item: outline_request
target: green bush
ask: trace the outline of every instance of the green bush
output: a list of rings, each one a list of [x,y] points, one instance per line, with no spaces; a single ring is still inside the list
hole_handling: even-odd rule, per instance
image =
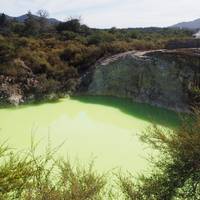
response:
[[[132,49],[133,48],[129,45],[130,44],[124,41],[115,41],[111,43],[105,43],[100,45],[100,47],[102,51],[104,54],[105,55],[110,55],[119,53],[124,52],[125,52]]]
[[[99,32],[94,32],[92,35],[88,36],[88,44],[98,45],[102,43],[115,41],[116,39],[116,37],[112,34],[108,32],[102,31],[97,31]]]
[[[62,41],[63,40],[72,40],[76,38],[78,34],[74,32],[70,31],[63,31],[61,34]]]
[[[194,115],[190,117],[183,120],[183,124],[177,129],[170,131],[166,131],[162,129],[155,126],[149,131],[144,134],[141,139],[145,142],[151,145],[155,149],[159,152],[159,159],[155,158],[152,162],[153,166],[152,165],[153,172],[148,176],[140,176],[139,180],[132,179],[130,175],[128,177],[124,176],[120,176],[120,186],[124,195],[126,199],[143,200],[173,200],[171,199],[184,200],[199,199],[200,197],[200,135],[200,111],[196,108],[194,111]]]
[[[59,32],[66,31],[71,31],[76,33],[80,33],[81,31],[81,27],[80,20],[78,19],[72,18],[68,20],[69,21],[59,23],[56,28],[58,32],[59,30]]]
[[[1,42],[0,45],[0,59],[1,63],[5,63],[13,59],[15,55],[15,49],[13,45],[8,43],[5,41],[6,42]]]
[[[59,160],[54,159],[54,152],[48,149],[46,154],[42,156],[36,156],[34,147],[26,154],[13,152],[3,145],[0,148],[0,198],[3,200],[9,200],[13,199],[18,200],[65,200],[63,199],[72,200],[100,200],[106,183],[104,175],[100,175],[94,171],[91,164],[88,168],[76,167],[72,167],[69,161],[65,161]]]
[[[60,54],[61,59],[78,68],[90,65],[97,61],[100,57],[101,55],[101,51],[98,47],[92,46],[88,46],[78,43],[69,43],[61,55]]]
[[[47,72],[51,67],[51,66],[47,60],[46,56],[43,52],[33,51],[27,51],[23,50],[23,53],[21,50],[20,56],[21,60],[23,60],[26,65],[31,69],[34,74],[42,74]]]

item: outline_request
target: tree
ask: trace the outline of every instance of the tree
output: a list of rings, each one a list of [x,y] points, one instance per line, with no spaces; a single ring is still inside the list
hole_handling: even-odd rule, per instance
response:
[[[115,41],[116,39],[115,35],[105,31],[97,31],[99,32],[95,32],[88,37],[88,44],[91,44],[98,45],[102,43],[109,43]]]
[[[117,32],[117,28],[116,27],[112,27],[109,31],[109,33],[114,34]]]
[[[8,24],[8,20],[5,14],[4,13],[0,15],[0,27],[3,28]]]
[[[4,13],[0,15],[0,30],[2,34],[9,35],[11,32],[11,26],[12,28],[11,24],[12,26],[11,19],[10,21]]]
[[[47,18],[49,17],[49,14],[47,10],[44,10],[42,9],[37,11],[37,15],[39,16],[39,21],[38,19],[40,26],[40,32],[45,32],[46,31],[48,26],[48,22]]]
[[[37,11],[37,15],[41,18],[44,18],[45,19],[49,17],[49,14],[47,10],[46,10],[41,9]]]
[[[59,23],[57,27],[57,31],[61,32],[63,31],[67,31],[65,30],[70,31],[77,33],[80,33],[81,31],[81,26],[80,19],[74,18],[75,19],[71,18],[68,20],[69,21]]]
[[[40,29],[40,25],[36,18],[34,17],[30,11],[29,11],[27,15],[27,19],[25,21],[25,34],[28,35],[37,35],[39,33]]]

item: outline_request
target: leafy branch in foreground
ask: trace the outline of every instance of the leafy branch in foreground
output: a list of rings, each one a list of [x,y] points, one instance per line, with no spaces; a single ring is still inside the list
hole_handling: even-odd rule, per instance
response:
[[[25,154],[21,153],[13,153],[7,148],[3,144],[0,148],[0,199],[7,200],[17,199],[22,200],[89,200],[102,199],[102,196],[106,182],[104,175],[100,175],[93,171],[93,166],[91,165],[87,168],[83,168],[79,166],[75,168],[72,167],[69,161],[55,160],[53,156],[55,154],[48,149],[46,154],[42,156],[36,156],[34,147],[30,152]]]
[[[143,141],[151,145],[152,147],[160,152],[159,158],[153,159],[152,163],[153,165],[153,169],[152,173],[148,176],[141,175],[138,179],[134,179],[129,176],[128,177],[121,175],[119,179],[121,189],[126,199],[139,200],[169,200],[173,199],[182,200],[193,200],[200,199],[200,113],[199,109],[194,109],[194,113],[191,120],[191,118],[184,119],[182,125],[178,129],[170,131],[165,130],[156,126],[154,126],[151,130],[147,132],[141,137],[142,141]]]
[[[118,182],[120,189],[110,182],[111,191],[106,185],[105,175],[101,175],[94,171],[92,164],[85,168],[81,167],[77,164],[74,168],[69,161],[58,160],[53,158],[58,148],[52,150],[49,145],[44,156],[37,156],[36,151],[37,144],[32,143],[31,150],[27,153],[20,152],[18,153],[13,152],[4,144],[0,146],[0,199],[7,200],[92,200],[110,199],[119,200],[123,199],[132,200],[195,200],[200,199],[200,109],[194,109],[193,115],[183,119],[183,123],[179,128],[172,130],[168,130],[154,126],[141,136],[142,141],[150,145],[159,152],[159,156],[152,159],[152,171],[148,176],[142,175],[135,179],[129,172],[128,176],[122,175],[118,176]]]

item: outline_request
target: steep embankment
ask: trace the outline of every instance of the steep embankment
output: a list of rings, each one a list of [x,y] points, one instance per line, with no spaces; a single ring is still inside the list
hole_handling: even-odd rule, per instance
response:
[[[0,75],[0,102],[6,103],[17,104],[27,101],[33,100],[58,98],[60,93],[76,92],[74,94],[101,95],[121,97],[130,98],[136,101],[173,109],[184,111],[188,109],[188,106],[195,102],[200,102],[200,91],[198,88],[200,85],[200,49],[177,49],[175,50],[166,50],[148,51],[144,52],[140,51],[132,51],[123,53],[104,59],[99,60],[95,66],[89,68],[89,71],[81,77],[78,76],[71,79],[66,75],[60,82],[48,79],[48,77],[45,78],[33,73],[22,61],[16,60],[17,69],[25,70],[24,76],[12,76]],[[78,90],[76,89],[78,83],[79,85]]]
[[[189,105],[194,101],[195,97],[193,89],[199,84],[200,60],[200,49],[181,49],[177,50],[164,50],[141,52],[132,51],[124,53],[99,61],[82,79],[82,83],[79,91],[83,94],[92,95],[105,95],[130,98],[136,101],[182,111],[187,110]]]

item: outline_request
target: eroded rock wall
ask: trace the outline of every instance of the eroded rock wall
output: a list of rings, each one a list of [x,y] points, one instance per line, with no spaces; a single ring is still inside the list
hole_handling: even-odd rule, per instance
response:
[[[130,98],[137,102],[147,103],[176,110],[187,111],[190,103],[190,88],[200,70],[200,49],[182,49],[180,50],[165,50],[145,52],[136,52],[134,51],[121,54],[102,60],[94,66],[92,70],[83,77],[82,82],[85,88],[83,93],[89,95],[106,95],[120,97]]]

